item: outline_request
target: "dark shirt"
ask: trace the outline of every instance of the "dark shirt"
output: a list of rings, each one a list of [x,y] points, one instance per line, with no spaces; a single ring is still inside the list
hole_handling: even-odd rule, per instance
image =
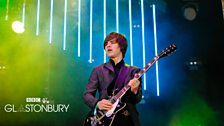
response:
[[[108,88],[108,94],[111,95],[115,95],[112,93],[115,93],[116,94],[119,90],[116,89],[117,85],[115,84],[121,69],[121,67],[125,65],[123,58],[119,63],[118,63],[115,65],[114,61],[110,59],[109,62],[111,62],[112,65],[114,69],[115,75],[115,77],[112,82]],[[131,120],[130,116],[124,116],[122,113],[126,110],[128,113],[127,108],[127,106],[125,106],[125,108],[118,112],[117,115],[116,115],[114,120],[112,126],[132,126],[133,124],[132,120]]]
[[[118,93],[115,91],[117,91],[115,87],[115,83],[119,74],[121,67],[125,65],[123,64],[125,64],[123,59],[118,63],[115,65],[114,61],[110,59],[109,62],[111,62],[112,66],[113,66],[115,74],[115,76],[113,80],[109,86],[108,89],[108,95],[111,96],[114,94],[112,93]]]
[[[122,66],[124,66],[124,62],[123,58],[120,62],[115,65],[114,61],[110,59],[109,61],[112,63],[116,76],[116,79],[118,75]]]

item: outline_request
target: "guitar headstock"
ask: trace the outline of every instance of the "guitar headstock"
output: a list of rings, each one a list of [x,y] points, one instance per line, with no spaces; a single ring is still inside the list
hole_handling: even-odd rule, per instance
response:
[[[176,51],[177,48],[175,44],[171,44],[170,46],[166,48],[158,55],[160,59],[161,58],[167,56],[175,51]]]

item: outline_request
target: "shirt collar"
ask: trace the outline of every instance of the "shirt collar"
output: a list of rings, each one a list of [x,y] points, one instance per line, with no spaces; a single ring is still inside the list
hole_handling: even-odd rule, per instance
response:
[[[111,59],[109,61],[113,66],[114,67],[120,66],[119,67],[124,65],[124,60],[123,59],[118,63],[115,65],[114,61]]]

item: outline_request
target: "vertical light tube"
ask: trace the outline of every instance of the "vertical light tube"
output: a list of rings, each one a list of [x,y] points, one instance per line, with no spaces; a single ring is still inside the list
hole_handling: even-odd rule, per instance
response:
[[[131,0],[129,0],[129,20],[130,34],[130,61],[132,66],[133,64],[133,51],[132,48],[133,50],[132,43],[132,8],[131,3],[132,5]]]
[[[63,43],[63,50],[66,50],[66,30],[67,26],[66,28],[67,22],[67,0],[65,0],[64,9],[64,30]]]
[[[156,15],[155,8],[155,4],[152,5],[153,13],[153,21],[154,35],[154,42],[155,48],[154,46],[155,50],[155,55],[157,55],[157,32],[156,28],[157,30],[156,25]],[[158,66],[158,62],[156,62],[156,78],[157,84],[156,82],[157,86],[157,96],[161,95],[160,94],[159,89],[159,77]]]
[[[144,62],[146,62],[145,59],[145,35],[144,30],[145,32],[144,26],[145,28],[144,23],[144,2],[145,1],[141,0],[141,10],[142,24],[142,47],[143,61],[143,66],[144,68],[146,63]],[[147,87],[146,86],[146,73],[143,75],[144,79],[143,77],[144,81],[143,79],[144,86],[143,88],[145,91]]]
[[[25,25],[25,0],[24,0],[23,5],[23,9],[22,18],[23,28]]]
[[[116,0],[116,31],[119,32],[119,12],[118,7],[119,9],[118,0]]]
[[[6,14],[5,19],[7,22],[8,18],[8,14],[9,4],[9,0],[7,0],[6,7]]]
[[[104,40],[106,36],[106,0],[104,0]],[[106,61],[106,53],[104,49],[104,64]]]
[[[92,63],[93,59],[92,61],[92,2],[94,1],[90,0],[90,44],[89,57],[90,55],[89,59],[89,63]]]
[[[79,0],[78,11],[78,57],[80,57],[80,35],[81,29],[80,31],[81,25],[81,0]]]
[[[40,0],[37,0],[37,15],[36,19],[37,17],[36,24],[36,34],[38,37],[39,33],[39,23],[40,9]]]
[[[55,1],[51,0],[50,13],[50,24],[49,37],[49,42],[51,45],[52,41],[52,29],[53,15],[53,2]]]

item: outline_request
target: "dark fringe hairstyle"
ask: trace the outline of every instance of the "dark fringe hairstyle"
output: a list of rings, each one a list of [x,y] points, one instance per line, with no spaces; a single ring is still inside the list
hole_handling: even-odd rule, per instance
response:
[[[116,38],[116,40],[119,45],[119,46],[121,49],[122,55],[124,59],[125,55],[125,54],[128,46],[126,37],[122,34],[116,32],[112,32],[110,33],[106,36],[106,37],[104,41],[104,50],[106,45],[107,45],[107,42],[115,38]]]

